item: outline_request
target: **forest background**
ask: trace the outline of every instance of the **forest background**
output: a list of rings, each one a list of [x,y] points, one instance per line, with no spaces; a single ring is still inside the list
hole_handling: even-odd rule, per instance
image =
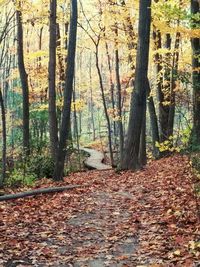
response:
[[[136,169],[146,164],[147,159],[158,158],[174,152],[200,150],[200,71],[199,67],[200,31],[199,1],[177,0],[144,1],[140,6],[138,0],[128,1],[99,0],[95,1],[40,1],[10,1],[0,0],[0,96],[1,112],[0,133],[2,137],[0,142],[1,150],[1,185],[32,184],[37,178],[50,177],[59,180],[70,171],[81,169],[83,155],[80,148],[84,146],[94,147],[107,153],[109,162],[113,167],[117,166],[121,169]],[[142,11],[147,13],[141,20]],[[138,113],[136,106],[140,108]]]

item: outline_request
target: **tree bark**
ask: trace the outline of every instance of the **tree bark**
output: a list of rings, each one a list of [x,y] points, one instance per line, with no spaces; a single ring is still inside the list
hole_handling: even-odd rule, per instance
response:
[[[50,34],[49,45],[49,65],[48,70],[49,102],[48,110],[49,114],[49,128],[50,140],[51,154],[53,159],[55,160],[56,158],[58,146],[58,131],[56,105],[56,41],[57,43],[56,36],[56,32],[57,28],[56,23],[57,0],[51,0],[50,3],[50,23],[49,30]]]
[[[93,141],[95,141],[96,137],[95,121],[94,116],[94,106],[93,95],[92,80],[92,58],[90,53],[90,57],[89,72],[90,86],[89,91],[90,89],[90,97],[89,108],[91,117],[91,121],[93,133]]]
[[[24,152],[27,156],[28,155],[30,154],[30,143],[29,122],[29,95],[28,80],[28,76],[25,69],[24,59],[23,40],[23,33],[22,18],[22,14],[20,10],[19,9],[16,11],[17,29],[17,48],[18,62],[18,66],[20,77],[22,89],[23,101],[23,146]],[[19,8],[21,7],[21,1],[19,1]]]
[[[115,29],[115,33],[116,37],[115,44],[115,72],[116,78],[117,96],[117,103],[118,115],[119,117],[117,122],[119,131],[119,146],[120,162],[120,166],[122,163],[123,158],[124,142],[124,135],[123,131],[122,114],[122,109],[121,90],[120,75],[119,58],[118,43],[117,39],[118,35],[117,23],[116,22]]]
[[[2,174],[0,180],[0,187],[2,187],[6,177],[6,117],[4,103],[1,88],[0,89],[0,102],[1,110],[2,126],[2,140],[3,144],[2,151]]]
[[[180,36],[180,32],[177,32],[176,35],[174,48],[174,52],[172,58],[172,64],[170,82],[170,101],[168,119],[168,128],[167,137],[173,136],[174,123],[175,113],[175,109],[176,105],[175,102],[175,98],[176,94],[174,90],[176,86],[177,77],[178,73],[178,69],[179,53]]]
[[[159,158],[160,155],[158,147],[156,147],[156,143],[159,142],[159,134],[158,121],[157,117],[156,110],[154,103],[153,97],[150,95],[151,89],[149,83],[149,81],[147,81],[148,83],[147,87],[148,89],[148,99],[147,103],[150,117],[150,121],[152,134],[153,150],[153,155],[155,158]]]
[[[122,165],[122,169],[128,169],[135,170],[140,167],[141,167],[141,163],[139,159],[140,137],[141,139],[142,128],[143,122],[146,112],[147,78],[148,69],[149,53],[150,30],[151,18],[151,0],[145,0],[147,1],[140,0],[139,19],[139,29],[138,38],[136,66],[135,83],[135,87],[132,93],[131,100],[130,116],[129,121],[127,137]]]
[[[200,151],[200,71],[199,73],[200,65],[199,57],[200,55],[200,38],[192,38],[191,42],[192,46],[193,55],[192,56],[192,66],[193,70],[192,73],[193,93],[193,126],[192,137],[193,145],[196,146]],[[200,4],[199,2],[195,0],[191,0],[191,12],[193,16],[199,12],[200,12]],[[192,28],[198,27],[194,24],[197,23],[194,19],[192,21]]]
[[[140,140],[139,155],[138,159],[139,158],[140,165],[143,166],[147,163],[146,146],[146,106],[145,109],[145,113],[143,118],[141,131]]]
[[[76,47],[77,27],[77,18],[78,14],[77,7],[77,0],[71,0],[71,12],[70,25],[69,36],[68,51],[67,62],[65,82],[64,95],[64,102],[63,111],[60,130],[60,137],[57,156],[56,157],[56,161],[54,171],[54,180],[63,180],[64,166],[66,151],[66,144],[70,134],[70,125],[71,105],[73,89],[74,72],[75,62]]]
[[[65,79],[65,73],[64,62],[63,57],[61,53],[62,52],[61,45],[61,39],[60,28],[59,23],[56,23],[56,29],[57,27],[56,33],[57,35],[56,40],[57,38],[56,44],[57,48],[58,60],[59,76],[59,83],[58,87],[60,96],[61,97],[63,96],[63,92]]]

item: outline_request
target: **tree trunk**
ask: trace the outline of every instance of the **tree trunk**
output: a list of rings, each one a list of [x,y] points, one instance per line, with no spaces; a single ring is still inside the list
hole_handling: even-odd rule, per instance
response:
[[[193,55],[192,56],[192,66],[193,70],[192,74],[193,92],[193,130],[192,137],[193,145],[199,148],[200,150],[200,71],[199,73],[200,63],[199,59],[200,53],[200,38],[192,38],[191,42],[192,46]],[[197,14],[200,10],[200,4],[199,2],[195,0],[191,0],[191,13],[193,14]],[[192,27],[195,28],[195,20],[193,19],[192,23]],[[198,21],[196,21],[197,25]]]
[[[17,48],[18,62],[18,66],[20,77],[22,89],[23,101],[23,145],[24,153],[27,155],[31,154],[30,153],[30,146],[29,125],[29,95],[28,80],[28,76],[25,69],[24,59],[23,42],[23,35],[22,18],[22,14],[20,10],[19,9],[16,11],[17,29]],[[21,7],[21,1],[19,1],[19,8]]]
[[[152,133],[153,151],[153,155],[155,158],[159,158],[159,150],[157,146],[156,148],[156,143],[159,142],[159,133],[158,122],[157,118],[156,111],[153,98],[150,94],[151,90],[150,88],[149,81],[147,81],[148,83],[147,87],[148,89],[148,99],[147,104],[148,102],[148,107],[150,118],[151,129]]]
[[[77,15],[78,17],[77,10],[77,0],[71,0],[71,10],[70,27],[69,36],[68,51],[67,62],[66,73],[64,93],[64,104],[62,117],[60,131],[60,137],[57,156],[54,171],[54,180],[63,180],[64,166],[66,151],[66,144],[70,134],[70,125],[71,105],[73,89],[74,70],[75,64],[76,43],[77,29]]]
[[[134,31],[134,28],[132,23],[132,19],[131,19],[129,7],[127,7],[125,1],[123,0],[121,1],[121,5],[124,9],[125,8],[127,14],[125,18],[126,19],[126,23],[124,23],[124,28],[127,38],[128,44],[128,48],[130,52],[128,58],[129,63],[130,63],[132,71],[133,70],[135,70],[135,67],[133,54],[133,50],[136,50],[137,48],[136,35]]]
[[[48,71],[49,101],[49,105],[48,109],[49,113],[49,125],[50,141],[51,153],[53,160],[54,158],[55,161],[57,152],[58,144],[58,129],[57,122],[56,101],[56,40],[56,32],[57,28],[56,23],[57,0],[51,0],[50,5],[50,23],[49,30],[50,34],[49,45],[49,64]]]
[[[106,52],[108,65],[109,73],[109,77],[110,89],[111,105],[113,110],[115,109],[115,105],[114,90],[114,86],[112,74],[111,59],[109,52],[108,44],[109,43],[105,42]],[[114,142],[115,146],[116,144],[116,138],[117,134],[116,127],[116,123],[117,122],[113,121],[113,128]],[[105,31],[104,33],[104,37],[106,37],[105,35]]]
[[[56,36],[57,40],[56,43],[58,55],[58,60],[59,76],[59,83],[58,88],[60,96],[61,97],[63,96],[63,92],[65,76],[64,62],[63,57],[61,53],[62,52],[61,45],[61,40],[60,27],[58,22],[56,25],[57,30],[56,28],[57,38]]]
[[[99,57],[98,46],[98,42],[96,45],[95,57],[96,61],[96,66],[98,74],[100,87],[101,91],[102,98],[104,110],[105,115],[107,123],[108,131],[108,139],[109,151],[110,155],[111,165],[114,166],[114,162],[112,146],[111,128],[111,125],[109,115],[107,109],[105,96],[104,91],[103,81],[99,65]]]
[[[136,66],[135,83],[135,87],[132,93],[131,102],[130,115],[128,129],[127,137],[124,154],[122,165],[122,169],[128,169],[135,170],[140,167],[141,167],[141,163],[139,159],[139,152],[141,136],[144,119],[146,113],[146,109],[147,81],[147,75],[148,71],[149,51],[150,30],[151,18],[151,0],[145,0],[147,1],[140,0],[139,19],[138,48],[137,53]]]
[[[2,140],[3,144],[2,151],[2,174],[0,178],[0,187],[2,187],[6,177],[6,117],[4,103],[1,88],[0,89],[0,102],[1,110],[2,126]]]
[[[176,86],[177,77],[178,73],[178,69],[179,53],[178,48],[179,50],[180,38],[180,34],[181,33],[177,32],[175,41],[174,50],[172,61],[171,75],[170,80],[170,102],[168,118],[168,128],[167,137],[173,136],[174,121],[175,113],[175,106],[176,108],[175,101],[175,95],[176,95],[174,90]]]
[[[145,108],[145,114],[143,118],[142,125],[141,133],[140,138],[139,156],[139,161],[141,165],[142,166],[143,166],[147,163],[146,146],[146,106]]]
[[[93,95],[92,80],[92,62],[91,53],[90,56],[90,60],[89,71],[90,87],[90,109],[91,121],[93,133],[93,141],[95,141],[96,137],[95,121],[94,116],[94,108]]]
[[[115,73],[116,77],[117,95],[117,101],[118,117],[119,117],[117,122],[119,131],[119,144],[120,162],[120,166],[122,163],[123,158],[124,142],[123,126],[122,119],[122,108],[121,91],[120,75],[119,64],[119,58],[118,43],[117,39],[118,35],[117,23],[116,22],[115,29],[116,38],[115,43]]]

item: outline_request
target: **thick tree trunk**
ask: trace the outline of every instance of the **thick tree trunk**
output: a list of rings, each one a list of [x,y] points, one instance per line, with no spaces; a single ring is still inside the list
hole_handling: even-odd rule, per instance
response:
[[[49,105],[48,109],[49,113],[49,126],[50,140],[51,154],[53,159],[56,159],[57,152],[58,146],[58,129],[57,122],[56,101],[56,40],[56,29],[57,31],[56,20],[57,0],[51,0],[50,3],[50,23],[49,30],[50,34],[49,45],[49,65],[48,69],[49,95]]]
[[[194,146],[198,147],[199,150],[200,148],[200,70],[199,72],[200,64],[199,58],[200,56],[200,38],[192,38],[191,42],[192,46],[193,53],[192,58],[192,66],[193,70],[192,74],[193,90],[193,128],[192,139]],[[200,5],[199,1],[193,0],[191,0],[191,13],[193,14],[197,14],[200,10]],[[194,25],[198,22],[194,20],[191,22],[193,23],[192,27],[194,28],[198,26]]]
[[[1,88],[0,89],[0,102],[1,112],[2,128],[2,140],[3,144],[2,151],[2,173],[0,179],[0,187],[2,187],[6,177],[6,117],[4,103]]]
[[[136,67],[135,82],[135,87],[132,94],[131,101],[130,116],[129,121],[127,138],[125,148],[123,160],[122,165],[122,169],[128,169],[135,170],[142,166],[139,158],[139,154],[140,142],[142,131],[142,127],[144,119],[146,112],[147,78],[148,69],[149,53],[150,28],[151,20],[151,0],[145,0],[147,1],[140,0],[139,19],[139,30],[138,39]]]
[[[78,17],[77,10],[77,0],[71,0],[71,10],[70,27],[69,36],[68,51],[67,62],[66,73],[64,93],[64,104],[62,117],[60,131],[60,137],[57,156],[56,158],[56,162],[53,176],[55,180],[62,180],[63,178],[64,166],[66,151],[66,145],[68,138],[69,140],[70,132],[70,125],[71,105],[73,89],[74,72],[75,62],[76,47],[77,25],[77,15]]]
[[[23,145],[24,153],[29,156],[30,150],[30,146],[29,125],[29,95],[28,80],[28,76],[25,69],[24,59],[23,42],[23,35],[22,18],[22,14],[20,10],[16,10],[17,30],[17,48],[18,62],[18,66],[20,77],[22,89],[23,101]],[[21,6],[21,2],[19,2],[19,7]]]

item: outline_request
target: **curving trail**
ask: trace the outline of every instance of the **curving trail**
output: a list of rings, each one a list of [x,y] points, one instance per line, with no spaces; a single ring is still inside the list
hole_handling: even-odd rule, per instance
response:
[[[107,165],[101,162],[104,160],[104,155],[103,153],[93,149],[81,147],[80,149],[86,152],[90,155],[84,162],[85,166],[89,168],[90,169],[103,170],[107,170],[112,169],[112,166],[108,165]]]

